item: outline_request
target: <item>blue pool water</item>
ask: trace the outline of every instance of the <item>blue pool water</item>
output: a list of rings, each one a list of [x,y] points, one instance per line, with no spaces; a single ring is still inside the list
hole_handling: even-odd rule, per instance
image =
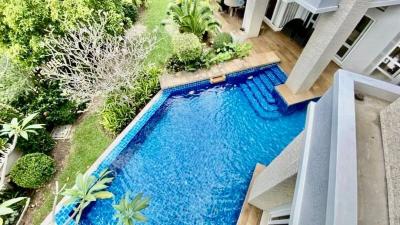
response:
[[[276,85],[282,82],[277,75],[270,79],[266,73],[252,73],[253,79],[237,80],[205,89],[197,87],[192,90],[184,90],[170,96],[112,163],[110,168],[115,174],[115,178],[108,190],[115,194],[115,200],[103,200],[95,202],[85,212],[80,224],[116,224],[112,204],[118,201],[126,192],[137,193],[142,192],[151,198],[150,207],[142,212],[149,218],[147,224],[211,224],[219,225],[236,223],[256,163],[269,164],[294,137],[303,129],[305,121],[305,105],[287,115],[280,113],[278,104],[270,86]]]

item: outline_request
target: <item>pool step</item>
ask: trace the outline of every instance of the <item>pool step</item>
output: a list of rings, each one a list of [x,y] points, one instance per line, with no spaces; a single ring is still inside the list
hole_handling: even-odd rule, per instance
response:
[[[260,104],[255,96],[255,95],[250,89],[248,85],[244,83],[243,82],[240,86],[241,90],[242,90],[250,104],[256,113],[261,117],[265,119],[273,119],[279,117],[280,115],[279,111],[275,110],[276,111],[268,111],[261,105]]]
[[[274,101],[270,99],[271,100],[266,99],[266,97],[261,92],[257,85],[256,85],[254,81],[250,80],[245,83],[248,85],[248,86],[253,95],[256,99],[257,101],[260,105],[262,107],[267,111],[274,111],[278,110],[277,106],[270,101]],[[270,94],[268,95],[271,97],[272,97]]]
[[[276,103],[276,101],[274,97],[271,94],[272,91],[269,90],[261,80],[259,77],[255,77],[254,76],[253,81],[262,94],[266,99],[268,103],[272,103],[272,104]]]
[[[282,84],[282,83],[276,76],[273,72],[272,70],[268,70],[264,72],[264,76],[266,76],[271,82],[274,86],[276,86]]]
[[[287,77],[283,71],[277,66],[273,66],[275,67],[271,67],[270,69],[279,80],[283,83],[285,83],[287,79]]]
[[[281,115],[277,102],[273,94],[275,90],[275,86],[279,85],[285,82],[287,78],[283,71],[277,66],[273,66],[264,69],[253,74],[242,84],[240,86],[250,104],[257,114],[264,118],[275,118]]]

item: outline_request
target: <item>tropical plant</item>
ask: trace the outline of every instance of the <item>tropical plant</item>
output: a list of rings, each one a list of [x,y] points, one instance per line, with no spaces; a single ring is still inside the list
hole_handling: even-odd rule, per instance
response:
[[[5,181],[6,170],[8,158],[8,156],[11,152],[15,150],[17,143],[18,138],[21,137],[27,140],[28,140],[28,134],[31,133],[37,134],[36,130],[38,129],[42,129],[43,128],[43,124],[30,124],[37,114],[32,114],[20,121],[19,122],[17,118],[13,118],[10,123],[2,124],[2,128],[0,131],[0,136],[6,136],[10,139],[13,138],[12,143],[7,155],[5,155],[4,159],[3,168],[2,166],[0,185],[3,186]]]
[[[201,39],[206,38],[209,32],[216,32],[220,25],[215,19],[210,5],[208,2],[201,0],[183,0],[177,3],[173,3],[169,6],[168,13],[174,22],[178,25],[180,32],[186,32],[193,33]]]
[[[11,180],[20,187],[25,188],[31,189],[35,189],[40,187],[48,181],[49,181],[52,176],[56,171],[55,166],[55,161],[51,157],[46,155],[42,153],[33,153],[31,154],[27,154],[18,159],[17,161],[13,166],[10,173]]]
[[[185,62],[187,62],[198,59],[201,56],[202,52],[202,46],[198,37],[195,35],[191,33],[186,33],[182,34],[179,34],[174,36],[172,41],[174,54],[178,57],[180,61]]]
[[[110,93],[107,96],[104,107],[101,112],[101,116],[102,118],[101,123],[105,129],[113,133],[117,133],[123,130],[128,124],[141,110],[147,103],[160,89],[159,80],[159,75],[163,72],[160,68],[153,66],[149,66],[142,71],[134,83],[132,87],[127,87],[121,88]]]
[[[78,224],[82,215],[83,210],[93,202],[97,201],[97,199],[108,199],[113,197],[112,193],[106,190],[109,184],[110,184],[114,178],[110,177],[111,171],[104,170],[106,171],[101,172],[98,179],[92,175],[84,175],[80,173],[76,175],[75,185],[71,188],[65,190],[62,195],[67,197],[68,199],[66,203],[67,205],[72,204],[77,204],[74,210],[74,212],[64,224],[69,224],[74,219],[76,224]]]
[[[24,197],[19,197],[11,199],[10,199],[0,204],[0,216],[9,215],[10,214],[14,213],[14,209],[11,206],[21,201],[27,199]],[[3,225],[4,220],[0,217],[0,225]]]
[[[149,203],[150,199],[148,198],[143,198],[143,194],[141,193],[137,194],[132,200],[129,193],[123,197],[117,205],[113,205],[113,206],[115,210],[116,211],[115,216],[118,220],[118,224],[121,225],[134,225],[135,220],[136,221],[143,222],[147,220],[147,218],[139,211],[141,211],[149,206]]]

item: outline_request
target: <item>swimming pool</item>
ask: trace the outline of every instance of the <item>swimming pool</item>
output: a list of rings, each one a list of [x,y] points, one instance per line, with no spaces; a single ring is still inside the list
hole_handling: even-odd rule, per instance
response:
[[[212,85],[205,81],[163,91],[163,93],[151,108],[101,164],[96,172],[108,167],[114,172],[115,178],[108,190],[115,194],[115,200],[99,200],[85,210],[81,223],[86,225],[103,224],[115,224],[113,205],[127,192],[136,193],[142,192],[151,199],[150,206],[142,212],[148,217],[148,224],[236,224],[245,195],[256,163],[269,164],[282,150],[304,127],[306,110],[304,106],[299,106],[289,114],[280,113],[280,102],[273,92],[273,87],[283,82],[286,78],[277,65],[232,74],[224,84]],[[57,216],[57,221],[63,221],[71,208],[66,206]]]

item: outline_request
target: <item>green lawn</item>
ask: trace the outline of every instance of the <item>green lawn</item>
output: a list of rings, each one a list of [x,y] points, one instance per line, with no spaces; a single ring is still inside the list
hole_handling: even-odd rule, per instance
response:
[[[87,117],[77,126],[72,139],[72,148],[67,162],[65,168],[61,172],[58,180],[61,186],[66,183],[68,188],[74,183],[76,172],[85,172],[103,152],[111,142],[112,138],[107,135],[103,132],[100,123],[99,125],[100,117],[98,114],[92,114]],[[47,192],[44,199],[45,199],[41,208],[37,209],[33,218],[33,224],[39,225],[46,216],[51,212],[53,197],[49,192]]]
[[[76,130],[72,138],[72,147],[68,161],[65,166],[58,179],[61,185],[65,184],[69,187],[74,183],[74,179],[77,172],[85,172],[101,154],[111,142],[112,138],[108,136],[103,132],[99,122],[101,119],[99,114],[92,114],[85,118],[76,128]],[[147,26],[149,30],[157,29],[159,41],[157,46],[147,59],[147,63],[153,63],[161,66],[164,65],[165,61],[171,53],[172,49],[171,42],[171,38],[160,23],[165,19],[168,3],[169,5],[170,0],[151,0],[149,8],[145,10],[141,21]],[[42,207],[36,210],[33,220],[33,224],[39,225],[50,212],[52,207],[53,196],[47,191]]]
[[[157,46],[154,50],[150,55],[147,60],[148,63],[154,63],[158,65],[164,65],[165,61],[170,55],[172,51],[171,37],[169,35],[165,30],[161,23],[166,17],[166,13],[167,11],[168,5],[172,0],[150,0],[149,8],[145,10],[144,15],[142,18],[142,22],[147,26],[149,30],[157,29],[158,34],[157,34],[159,42],[158,42]]]

